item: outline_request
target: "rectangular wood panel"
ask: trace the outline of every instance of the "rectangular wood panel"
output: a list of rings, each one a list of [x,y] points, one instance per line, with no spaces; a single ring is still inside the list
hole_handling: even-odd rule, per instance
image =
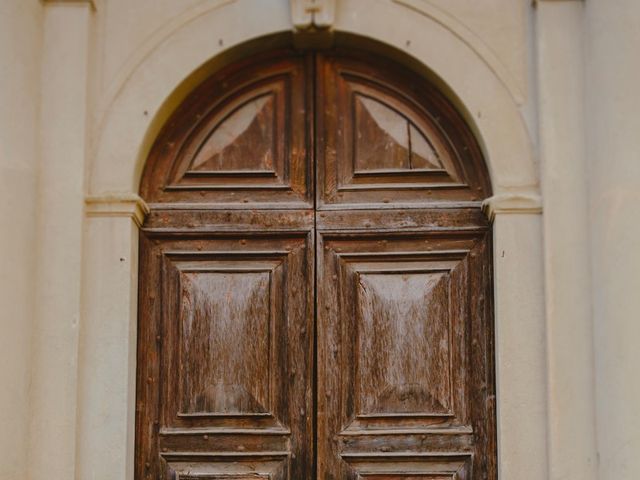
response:
[[[139,435],[141,454],[147,461],[138,463],[139,478],[261,478],[278,479],[311,478],[313,462],[313,237],[310,231],[284,232],[277,231],[247,232],[155,232],[151,229],[143,233],[141,266],[148,272],[141,291],[140,345],[146,347],[139,370],[138,428],[150,432],[147,437]]]
[[[340,224],[343,213],[327,211],[318,232],[318,478],[445,478],[468,479],[492,468],[490,457],[483,456],[491,437],[492,410],[485,394],[492,377],[486,366],[486,346],[490,338],[487,312],[488,256],[486,233],[451,229],[447,232],[409,229],[376,229],[391,212],[368,213],[366,221],[353,216],[350,230],[325,228]],[[334,213],[340,217],[334,220],[330,218]]]
[[[471,480],[471,469],[472,457],[468,455],[445,454],[441,455],[422,455],[401,454],[397,455],[388,455],[387,457],[374,455],[351,455],[345,456],[352,473],[357,479],[386,480]]]
[[[262,415],[272,412],[270,382],[273,366],[273,349],[270,341],[275,332],[271,317],[277,306],[273,304],[276,296],[276,291],[272,292],[272,272],[264,265],[238,261],[234,262],[230,259],[207,267],[198,266],[180,268],[179,280],[180,296],[180,320],[179,387],[180,395],[179,416],[215,416],[234,415],[243,416]]]
[[[373,262],[354,275],[356,284],[356,318],[357,331],[354,346],[357,352],[355,364],[358,371],[356,378],[357,418],[389,417],[399,415],[416,416],[445,415],[451,412],[449,317],[449,276],[447,272],[422,269],[420,264],[411,263],[387,265]]]

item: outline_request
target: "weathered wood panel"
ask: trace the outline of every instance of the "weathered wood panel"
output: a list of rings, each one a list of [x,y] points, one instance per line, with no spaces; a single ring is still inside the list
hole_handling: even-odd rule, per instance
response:
[[[398,465],[398,456],[421,456],[414,474],[433,475],[442,454],[454,454],[467,458],[454,469],[459,478],[468,478],[472,470],[475,478],[495,478],[492,464],[493,408],[490,399],[492,376],[488,373],[486,346],[492,332],[486,297],[489,262],[486,233],[443,232],[376,232],[375,226],[346,233],[318,231],[318,348],[318,478],[358,478],[364,474],[350,459],[362,457],[376,459],[371,472],[399,469],[398,474],[407,466]],[[380,212],[377,224],[383,224],[386,212]]]
[[[319,207],[381,204],[422,206],[439,201],[479,201],[491,193],[479,148],[471,133],[449,102],[425,80],[397,64],[347,52],[317,54],[317,94],[319,105],[332,107],[318,109],[316,122],[318,179],[317,198]]]
[[[313,185],[311,124],[312,106],[312,66],[310,57],[288,51],[278,51],[231,65],[201,84],[174,113],[154,144],[147,161],[141,184],[141,194],[148,203],[198,204],[213,208],[262,207],[276,205],[280,208],[307,208],[312,206]]]
[[[448,414],[451,407],[449,333],[449,276],[447,272],[423,270],[420,264],[396,262],[392,266],[373,263],[355,272],[356,292],[355,296],[356,310],[357,336],[354,342],[357,353],[356,363],[358,371],[356,382],[356,413],[358,417],[371,418],[404,414],[410,416]]]
[[[142,267],[138,384],[138,478],[156,478],[176,472],[189,472],[211,478],[224,478],[230,474],[271,475],[264,478],[310,478],[313,461],[313,237],[310,233],[263,232],[246,234],[202,233],[190,238],[178,232],[167,233],[142,231]]]

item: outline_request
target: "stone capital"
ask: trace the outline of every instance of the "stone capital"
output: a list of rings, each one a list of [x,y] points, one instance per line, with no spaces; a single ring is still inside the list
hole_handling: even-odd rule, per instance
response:
[[[532,0],[533,5],[535,6],[539,4],[548,3],[552,3],[571,2],[584,2],[584,0]]]
[[[482,209],[492,223],[497,214],[542,214],[542,200],[540,195],[534,191],[517,191],[511,192],[499,193],[488,198],[482,203]]]
[[[131,217],[138,226],[142,226],[146,216],[150,211],[148,206],[144,200],[136,194],[130,193],[110,193],[112,194],[96,195],[85,197],[85,211],[88,217]]]
[[[42,3],[46,5],[54,5],[59,4],[57,5],[72,4],[86,4],[90,6],[93,11],[98,10],[98,5],[101,0],[41,0]]]

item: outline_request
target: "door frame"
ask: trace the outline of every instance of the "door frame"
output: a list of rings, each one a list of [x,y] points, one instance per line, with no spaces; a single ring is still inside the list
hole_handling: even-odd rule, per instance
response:
[[[249,40],[292,29],[287,2],[266,6],[259,0],[237,2],[214,2],[206,8],[195,8],[157,32],[122,74],[97,111],[106,112],[100,121],[90,165],[82,258],[83,272],[82,319],[79,353],[77,447],[77,478],[101,478],[94,475],[133,479],[136,356],[138,232],[148,208],[137,194],[139,179],[149,148],[168,115],[200,80],[217,68],[220,53]],[[335,31],[362,37],[407,53],[430,74],[465,115],[485,153],[495,195],[485,202],[485,211],[493,223],[495,319],[499,474],[501,478],[541,479],[547,477],[547,384],[541,203],[537,168],[527,127],[521,115],[522,96],[513,80],[481,43],[426,3],[409,9],[400,2],[380,3],[379,8],[364,8],[364,0],[344,1],[336,16]],[[407,27],[390,31],[388,19]],[[210,42],[212,30],[223,42]],[[237,18],[247,19],[238,29]],[[347,14],[357,8],[359,16]]]

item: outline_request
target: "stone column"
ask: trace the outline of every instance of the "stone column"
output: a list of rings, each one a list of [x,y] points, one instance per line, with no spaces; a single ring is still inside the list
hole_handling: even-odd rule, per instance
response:
[[[94,480],[133,479],[135,419],[136,367],[138,230],[148,210],[143,201],[134,194],[88,198],[84,247],[82,324],[80,333],[77,441],[78,445],[77,478]]]
[[[38,1],[2,0],[0,6],[0,249],[0,382],[2,388],[0,395],[0,480],[27,479],[28,436],[30,419],[30,384],[33,323],[35,308],[34,285],[36,281],[36,263],[34,254],[37,244],[37,173],[39,156],[38,127],[39,121],[43,7]]]
[[[589,238],[584,94],[584,4],[582,0],[538,0],[536,16],[539,145],[544,212],[543,218],[546,298],[549,429],[548,449],[550,466],[549,479],[554,480],[577,478],[584,480],[595,480],[597,476],[593,358],[593,328],[591,312],[591,275],[589,252]]]
[[[75,479],[76,438],[77,360],[78,332],[80,323],[82,240],[85,167],[87,146],[87,110],[90,25],[93,5],[87,1],[63,2],[44,2],[43,51],[42,55],[40,145],[38,221],[37,275],[34,298],[35,314],[32,343],[33,355],[30,396],[32,404],[28,463],[30,480]]]
[[[591,298],[593,307],[599,470],[599,480],[637,480],[640,476],[640,190],[640,57],[638,53],[640,42],[640,3],[636,0],[588,0],[585,4],[586,11],[587,149],[589,176],[589,192],[592,286]]]
[[[542,227],[540,198],[534,193],[498,194],[485,202],[485,211],[493,222],[494,236],[494,272],[497,400],[499,479],[539,480],[547,478],[546,385],[544,287],[542,255]]]

